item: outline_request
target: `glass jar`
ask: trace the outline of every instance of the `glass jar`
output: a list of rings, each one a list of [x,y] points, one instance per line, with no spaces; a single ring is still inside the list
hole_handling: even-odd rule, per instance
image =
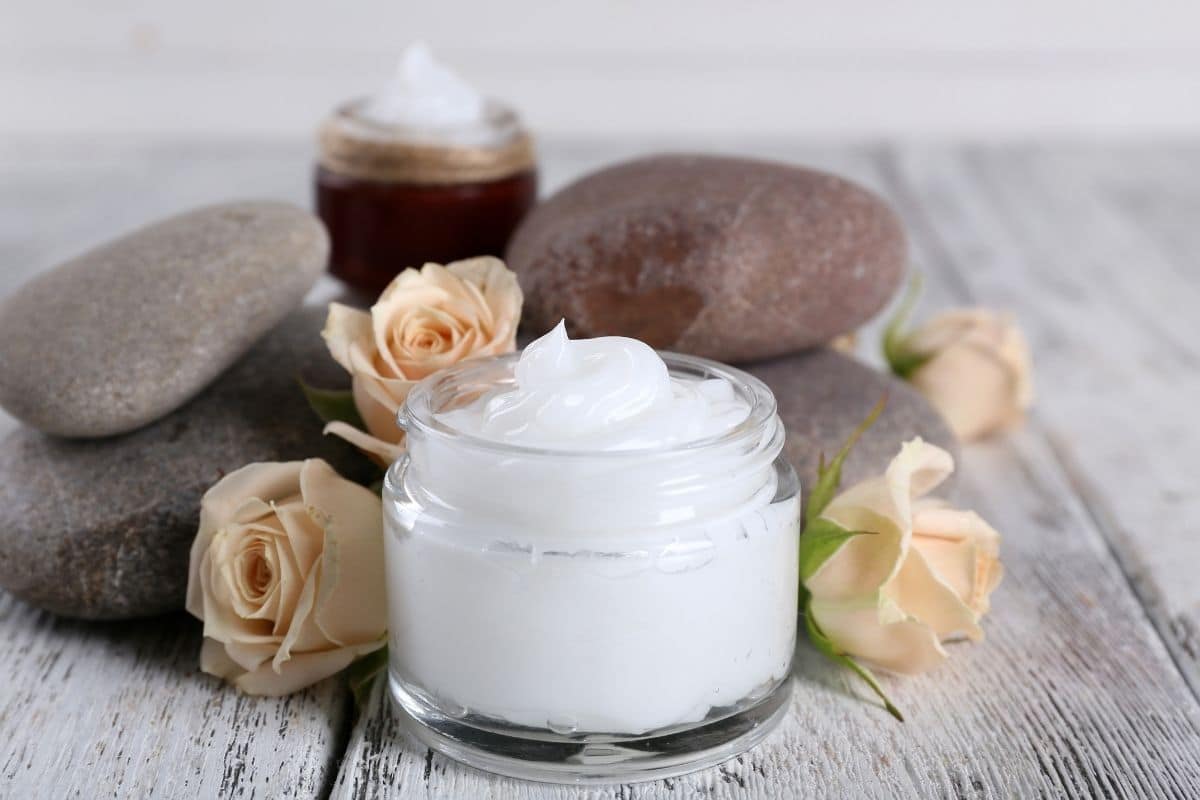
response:
[[[398,417],[407,434],[407,454],[389,469],[384,487],[385,549],[388,580],[390,691],[423,743],[472,766],[517,777],[571,783],[637,780],[670,776],[719,763],[760,741],[787,712],[798,609],[799,496],[796,475],[780,454],[785,436],[772,393],[762,382],[740,371],[700,358],[661,353],[673,377],[726,379],[751,410],[744,422],[724,434],[679,446],[621,451],[547,450],[493,442],[448,427],[437,415],[514,384],[515,355],[460,363],[415,385]]]
[[[320,132],[320,155],[315,174],[316,210],[331,236],[330,273],[357,288],[378,293],[402,270],[431,261],[441,263],[482,255],[502,256],[511,234],[536,200],[538,181],[532,140],[513,111],[492,101],[483,122],[463,131],[421,131],[375,122],[361,113],[364,99],[344,105],[325,121]]]

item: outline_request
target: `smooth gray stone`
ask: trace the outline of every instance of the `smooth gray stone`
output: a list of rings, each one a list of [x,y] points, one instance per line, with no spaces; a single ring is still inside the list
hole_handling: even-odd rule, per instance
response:
[[[319,335],[325,313],[321,308],[297,311],[191,403],[155,423],[129,435],[98,440],[68,440],[21,428],[0,442],[0,586],[31,603],[63,615],[93,619],[117,619],[150,615],[183,608],[190,546],[197,529],[202,493],[226,474],[252,462],[325,458],[345,477],[367,483],[379,470],[342,441],[322,434],[322,424],[308,406],[297,381],[298,373],[341,376]]]
[[[28,425],[48,433],[77,437],[100,437],[133,431],[171,412],[198,393],[299,304],[325,267],[330,242],[321,223],[307,211],[278,202],[241,202],[203,208],[157,222],[90,251],[31,280],[0,304],[0,406]]]
[[[902,380],[832,350],[820,349],[758,363],[744,368],[772,388],[787,432],[785,455],[797,470],[805,499],[816,480],[818,462],[823,452],[827,461],[835,455],[856,426],[869,414],[873,406],[886,394],[887,404],[879,419],[864,433],[844,463],[841,485],[844,489],[863,479],[882,473],[905,441],[918,436],[949,451],[957,459],[959,452],[957,439],[936,410],[922,396]],[[953,477],[935,493],[946,497],[953,488]]]

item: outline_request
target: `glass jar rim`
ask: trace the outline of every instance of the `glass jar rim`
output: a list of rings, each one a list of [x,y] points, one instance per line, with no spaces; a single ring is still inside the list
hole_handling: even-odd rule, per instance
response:
[[[747,416],[736,425],[718,434],[663,446],[620,449],[581,449],[549,448],[497,441],[457,429],[440,421],[434,406],[434,395],[440,389],[466,382],[473,374],[480,374],[499,365],[515,364],[521,355],[519,351],[498,356],[469,359],[439,371],[423,379],[413,386],[397,414],[397,425],[408,433],[416,432],[502,454],[554,458],[617,459],[635,457],[665,457],[695,454],[726,447],[745,441],[756,441],[761,438],[764,427],[777,420],[777,401],[768,386],[757,378],[741,370],[707,358],[664,351],[656,351],[666,364],[672,377],[678,377],[679,370],[698,378],[722,378],[751,406]]]

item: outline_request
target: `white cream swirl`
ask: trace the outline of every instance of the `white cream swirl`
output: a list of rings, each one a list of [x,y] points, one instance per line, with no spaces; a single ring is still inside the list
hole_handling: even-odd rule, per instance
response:
[[[666,365],[652,348],[636,339],[618,337],[570,340],[561,321],[554,329],[525,348],[515,368],[516,387],[497,390],[462,408],[437,415],[442,423],[457,430],[496,442],[558,450],[633,450],[677,445],[725,433],[747,418],[750,406],[738,397],[730,383],[722,379],[690,379],[670,376]]]
[[[418,42],[405,49],[395,74],[383,90],[368,99],[361,109],[361,114],[366,118],[381,124],[433,130],[474,125],[482,122],[485,112],[486,100],[475,88],[449,69],[434,59],[430,50],[424,43]]]

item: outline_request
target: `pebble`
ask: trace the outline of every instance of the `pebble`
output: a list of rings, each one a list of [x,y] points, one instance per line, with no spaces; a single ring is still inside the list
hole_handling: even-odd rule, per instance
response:
[[[348,479],[370,482],[378,470],[346,443],[322,434],[323,425],[307,405],[296,378],[302,370],[318,385],[336,386],[328,380],[345,375],[332,362],[319,335],[324,319],[324,309],[304,309],[293,314],[192,402],[162,419],[129,435],[96,440],[64,439],[21,428],[0,442],[0,586],[30,603],[67,616],[94,619],[119,619],[145,616],[183,608],[190,546],[198,528],[199,504],[203,493],[224,475],[248,463],[323,457]]]
[[[883,308],[899,286],[907,261],[907,242],[897,214],[877,195],[841,177],[788,164],[713,156],[661,155],[627,162],[596,172],[567,186],[535,209],[516,232],[507,252],[508,265],[517,272],[526,297],[525,322],[531,333],[544,332],[564,318],[572,336],[623,335],[641,339],[653,346],[736,363],[786,354],[826,342],[855,329]]]
[[[325,268],[330,243],[321,223],[307,211],[278,202],[240,202],[202,208],[160,221],[87,252],[34,278],[0,303],[0,405],[23,423],[47,433],[72,437],[102,437],[133,431],[171,412],[198,393],[299,304]]]

